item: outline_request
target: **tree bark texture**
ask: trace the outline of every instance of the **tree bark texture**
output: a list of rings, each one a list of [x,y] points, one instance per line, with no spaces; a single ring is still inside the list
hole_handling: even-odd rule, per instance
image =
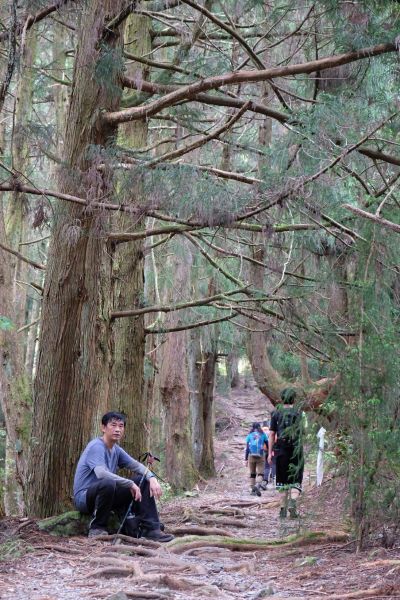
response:
[[[111,263],[103,259],[106,249],[102,238],[107,218],[89,205],[86,209],[60,205],[57,210],[56,223],[49,256],[43,301],[43,316],[37,374],[34,387],[35,397],[33,435],[27,498],[30,513],[43,517],[62,511],[70,502],[73,473],[80,453],[89,439],[100,406],[107,405],[110,364],[109,329]],[[104,151],[116,133],[115,128],[104,125],[101,111],[119,108],[118,73],[107,72],[106,79],[101,75],[108,58],[117,51],[121,41],[117,33],[106,37],[103,26],[125,6],[122,0],[94,0],[85,4],[81,16],[71,98],[66,128],[64,166],[60,174],[60,187],[62,191],[76,193],[91,201],[111,199],[113,191],[112,173],[106,168],[99,172],[96,161],[105,162]]]
[[[168,482],[176,489],[190,489],[195,481],[196,473],[193,462],[190,427],[189,396],[187,366],[187,335],[186,331],[167,334],[166,341],[162,348],[160,380],[160,389],[165,418],[165,446],[166,474]],[[171,260],[171,269],[174,274],[173,287],[171,291],[171,301],[174,302],[189,295],[190,270],[192,259],[190,251],[186,248],[186,252],[180,257],[175,254]],[[168,315],[165,321],[166,328],[180,324],[180,316],[175,312]]]
[[[127,415],[129,423],[123,447],[132,455],[137,457],[145,451],[151,451],[145,425],[148,425],[149,414],[144,395],[144,353],[145,347],[144,314],[136,317],[116,319],[113,324],[113,364],[111,373],[110,396],[110,408],[118,409]],[[117,245],[113,254],[112,290],[114,309],[119,310],[140,307],[144,294],[144,239]],[[148,17],[133,14],[128,20],[125,32],[125,43],[133,54],[138,56],[147,55],[151,50],[151,42]],[[122,144],[132,149],[147,146],[147,121],[141,120],[126,124],[124,130]],[[133,231],[143,229],[143,220],[121,212],[113,218],[114,229],[118,231]],[[139,211],[143,200],[142,182],[138,179],[132,192]],[[127,74],[136,77],[144,77],[143,67],[138,63],[129,64]]]
[[[226,358],[226,365],[227,377],[228,385],[232,388],[238,388],[240,384],[239,363],[239,356],[235,351],[231,351]]]
[[[30,428],[31,401],[29,384],[22,368],[22,347],[17,341],[17,336],[15,322],[15,307],[12,297],[12,283],[13,279],[12,266],[7,253],[0,249],[0,340],[1,358],[0,381],[0,397],[1,407],[4,415],[7,435],[6,446],[6,472],[4,501],[6,515],[20,514],[24,511],[23,491],[26,478],[27,456],[27,442],[29,438]],[[2,203],[0,206],[0,241],[5,241],[5,229]]]

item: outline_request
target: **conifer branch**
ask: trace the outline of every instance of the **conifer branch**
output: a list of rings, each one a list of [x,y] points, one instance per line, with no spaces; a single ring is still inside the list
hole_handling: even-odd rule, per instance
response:
[[[16,30],[16,34],[19,35],[24,29],[28,30],[35,24],[39,22],[45,18],[49,15],[58,10],[70,2],[75,2],[75,0],[60,0],[51,5],[47,6],[38,12],[34,15],[29,15],[26,21],[18,23]],[[0,42],[7,38],[8,32],[7,31],[0,33]]]
[[[161,162],[178,158],[206,144],[210,141],[219,137],[223,133],[230,129],[242,116],[248,109],[251,105],[251,101],[247,101],[235,115],[234,115],[224,124],[215,130],[188,145],[164,154],[148,162],[146,166],[151,168]]]
[[[146,81],[136,82],[131,78],[124,75],[121,78],[122,85],[130,89],[136,89],[153,95],[170,93],[182,89],[182,86],[161,84]],[[236,108],[241,108],[245,105],[246,100],[239,98],[230,97],[222,94],[218,95],[214,95],[203,93],[198,93],[190,100],[205,104],[215,106],[222,106]],[[258,114],[262,114],[282,123],[287,123],[289,120],[292,124],[296,124],[295,120],[284,113],[268,107],[258,102],[252,101],[248,110]]]
[[[350,63],[358,60],[396,51],[396,43],[387,43],[337,55],[333,55],[328,57],[294,65],[258,70],[231,72],[201,80],[183,87],[166,95],[162,98],[141,106],[114,112],[105,112],[102,116],[107,123],[114,125],[143,118],[148,118],[156,114],[165,108],[175,105],[185,100],[194,98],[197,94],[228,85],[243,83],[266,81],[279,77],[284,77],[290,75],[305,74],[320,71]]]

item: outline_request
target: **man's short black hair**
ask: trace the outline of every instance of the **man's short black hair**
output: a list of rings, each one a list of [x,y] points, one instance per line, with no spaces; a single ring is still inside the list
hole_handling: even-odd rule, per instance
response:
[[[125,427],[126,421],[126,416],[125,414],[113,411],[110,411],[103,415],[101,422],[105,427],[111,420],[114,420],[123,421]]]

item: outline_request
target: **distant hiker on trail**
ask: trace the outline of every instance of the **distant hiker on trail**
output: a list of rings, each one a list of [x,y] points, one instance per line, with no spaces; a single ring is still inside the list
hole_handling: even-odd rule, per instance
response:
[[[264,468],[264,450],[265,444],[269,441],[266,435],[261,428],[260,423],[254,422],[250,431],[246,438],[245,463],[249,468],[251,492],[254,495],[262,496],[259,485],[256,485],[256,477],[259,477],[260,484],[263,478]]]
[[[268,443],[269,429],[270,421],[264,420],[262,424],[262,429],[267,437],[267,441],[264,447],[265,455],[265,459],[263,480],[260,485],[261,490],[267,490],[268,482],[272,483],[275,479],[276,473],[276,459],[274,450],[272,450],[272,464],[270,465],[268,461]]]
[[[122,532],[129,536],[138,537],[138,532],[147,539],[162,542],[170,541],[174,537],[161,531],[160,524],[155,498],[160,498],[162,490],[154,474],[141,463],[135,460],[118,445],[124,435],[126,419],[125,415],[115,412],[108,412],[102,418],[101,424],[102,436],[89,442],[78,461],[74,482],[74,500],[76,508],[83,513],[93,514],[89,527],[89,537],[108,534],[107,525],[111,511],[115,511],[122,520],[133,500],[132,509],[125,521]],[[132,480],[116,475],[118,468],[125,468],[133,471],[137,474]]]
[[[276,457],[276,489],[284,491],[284,500],[280,510],[280,518],[286,518],[288,511],[291,518],[297,518],[296,499],[301,492],[304,464],[304,460],[302,440],[302,415],[294,406],[296,391],[291,388],[285,388],[281,394],[282,404],[272,414],[270,423],[268,461],[272,465],[272,454],[274,450]]]

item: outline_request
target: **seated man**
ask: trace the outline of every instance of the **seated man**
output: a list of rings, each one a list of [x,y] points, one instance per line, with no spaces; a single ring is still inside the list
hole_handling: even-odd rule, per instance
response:
[[[119,446],[124,433],[126,420],[125,416],[116,412],[108,412],[102,418],[102,436],[89,442],[79,459],[74,480],[74,500],[76,508],[83,513],[93,514],[89,527],[89,537],[107,534],[107,524],[111,511],[115,510],[122,520],[133,500],[132,510],[125,522],[123,532],[136,538],[139,525],[143,537],[156,541],[167,542],[174,537],[161,531],[155,499],[161,496],[162,490],[155,476],[142,464],[134,459]],[[138,474],[131,481],[116,474],[118,468],[127,468]]]

